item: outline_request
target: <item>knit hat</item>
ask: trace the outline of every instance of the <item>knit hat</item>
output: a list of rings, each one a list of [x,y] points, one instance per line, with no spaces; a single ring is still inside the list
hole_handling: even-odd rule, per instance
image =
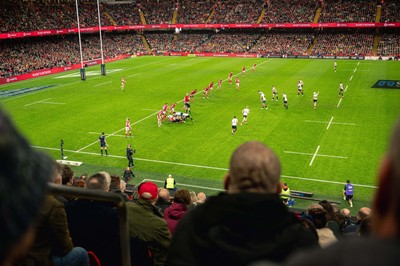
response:
[[[148,182],[148,181],[139,185],[139,195],[140,197],[148,200],[153,199],[155,199],[158,195],[158,188],[156,184],[152,182]]]

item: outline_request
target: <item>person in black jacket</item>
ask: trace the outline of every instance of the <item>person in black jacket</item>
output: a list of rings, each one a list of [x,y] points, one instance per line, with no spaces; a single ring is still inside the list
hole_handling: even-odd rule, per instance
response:
[[[209,198],[205,203],[200,205],[189,212],[182,219],[175,230],[167,258],[166,265],[246,265],[259,260],[270,260],[274,262],[281,262],[294,251],[299,249],[318,245],[317,239],[311,232],[301,225],[299,220],[294,216],[282,202],[279,196],[281,189],[280,177],[281,169],[279,160],[273,152],[264,144],[257,142],[246,142],[236,149],[231,158],[229,172],[225,177],[224,184],[225,192]]]

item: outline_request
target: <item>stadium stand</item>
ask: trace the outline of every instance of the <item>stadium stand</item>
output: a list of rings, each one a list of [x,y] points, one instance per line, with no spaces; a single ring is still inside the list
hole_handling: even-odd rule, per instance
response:
[[[285,1],[275,0],[271,0],[267,6],[267,11],[261,23],[285,23],[283,22],[299,23],[312,22],[315,14],[316,8],[315,2],[311,1],[303,0],[293,0]]]
[[[76,64],[80,62],[78,37],[74,35],[68,35],[66,36],[54,36],[42,38],[33,38],[21,40],[8,40],[0,42],[0,58],[2,58],[0,65],[0,77],[9,77],[30,72],[37,69],[60,67]],[[104,54],[105,58],[112,58],[122,54],[132,54],[146,52],[139,35],[125,34],[105,34],[103,40]],[[83,57],[85,62],[86,61],[100,58],[100,49],[99,38],[97,34],[93,35],[82,35]]]

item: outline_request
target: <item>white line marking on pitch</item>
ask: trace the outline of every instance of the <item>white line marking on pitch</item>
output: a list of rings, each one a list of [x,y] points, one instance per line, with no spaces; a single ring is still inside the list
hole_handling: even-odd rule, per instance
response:
[[[359,63],[358,61],[357,66],[359,66],[360,62]]]
[[[337,108],[339,107],[342,100],[342,99],[341,97],[338,103]]]
[[[337,158],[342,159],[346,159],[349,157],[342,156],[330,155],[322,154],[318,154],[318,152],[320,148],[320,146],[318,146],[314,154],[310,153],[296,152],[292,151],[284,151],[284,153],[291,154],[303,155],[312,156],[312,158],[309,164],[309,166],[312,166],[313,162],[317,156],[320,157]]]
[[[357,70],[357,69],[356,67],[353,72],[354,74]]]
[[[131,77],[142,74],[143,73],[134,73],[136,74],[129,75],[126,77]]]
[[[135,160],[141,161],[145,161],[159,163],[167,164],[178,165],[189,167],[204,168],[214,170],[227,171],[230,170],[226,168],[216,167],[205,166],[189,164],[185,164],[173,162],[154,160],[150,160],[146,159],[138,158],[135,157]],[[293,176],[281,175],[281,177],[302,180],[306,181],[315,182],[334,184],[344,185],[346,183],[327,180],[308,178]],[[85,152],[79,152],[72,150],[68,150],[64,149],[65,152],[69,152],[73,153],[90,155],[97,156],[101,156],[101,154],[99,153]],[[55,148],[36,146],[31,146],[34,148],[48,150],[59,151],[60,149],[59,148]],[[352,184],[358,187],[373,188],[378,188],[375,186],[359,184],[356,184]],[[126,156],[117,156],[109,154],[108,157],[118,158],[126,160]],[[317,155],[321,157],[321,154]]]
[[[346,85],[344,92],[346,92],[348,87],[348,85]]]
[[[353,77],[352,75],[350,78],[350,82],[353,78]]]
[[[160,110],[152,109],[142,109],[140,110],[151,111],[158,111]]]
[[[349,157],[341,156],[330,155],[320,154],[315,155],[320,157],[337,158],[342,159],[346,159]],[[305,155],[309,156],[313,156],[315,154],[311,153],[296,152],[292,151],[284,151],[284,153],[291,154]]]
[[[34,92],[29,92],[31,93],[24,94],[17,96],[11,97],[0,101],[0,102],[4,102],[35,94],[42,92],[43,92],[57,88],[63,87],[71,85],[82,82],[82,80],[78,80],[80,81],[76,81],[53,87],[52,87]],[[158,61],[134,67],[121,70],[121,72],[126,71],[151,65],[159,63],[163,63],[167,61],[173,60],[175,58],[169,58],[167,59],[162,61]],[[41,77],[39,78],[45,80],[47,79],[54,78],[54,75],[50,75]],[[91,80],[97,79],[102,77],[104,76],[98,76],[90,79]],[[17,85],[21,83],[19,82],[18,83],[14,83],[12,84]],[[28,80],[31,81],[33,80]]]
[[[326,129],[329,129],[330,126],[334,117],[332,116],[328,124]]]
[[[346,183],[340,182],[332,181],[317,179],[310,178],[306,178],[294,176],[281,175],[281,177],[286,178],[301,180],[306,181],[317,182],[333,184],[343,185]],[[358,187],[372,188],[375,189],[379,187],[370,185],[357,184],[352,184]]]
[[[331,122],[331,124],[347,125],[351,125],[354,126],[357,124],[353,123],[337,122]],[[304,120],[304,122],[315,123],[330,123],[326,121],[320,121],[308,120]]]
[[[111,83],[112,83],[112,81],[108,81],[108,82],[98,84],[93,87],[97,87]]]
[[[312,164],[314,160],[317,155],[318,151],[320,148],[320,146],[318,146],[310,162],[309,166],[312,166]]]
[[[220,189],[208,187],[192,185],[179,183],[179,186],[190,187],[205,189],[217,191],[225,191],[222,189]],[[160,183],[164,183],[165,181],[150,179],[145,179],[142,181],[151,181]]]
[[[115,137],[126,137],[126,135],[121,135],[115,134],[113,135],[109,134],[105,134],[106,137],[114,136]],[[100,135],[103,133],[97,132],[87,132],[90,134]]]
[[[49,100],[52,98],[48,98],[46,99],[34,102],[27,104],[23,105],[25,106],[29,106],[34,104],[41,103],[45,101]]]

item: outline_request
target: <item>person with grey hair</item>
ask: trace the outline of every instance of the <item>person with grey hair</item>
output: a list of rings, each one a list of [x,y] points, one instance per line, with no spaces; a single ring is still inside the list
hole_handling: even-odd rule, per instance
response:
[[[238,147],[231,156],[229,171],[224,180],[224,187],[226,191],[216,196],[209,197],[205,203],[198,206],[186,214],[177,226],[173,236],[167,259],[166,265],[246,265],[259,260],[270,260],[274,262],[281,262],[294,251],[299,249],[319,245],[316,237],[301,225],[299,220],[288,209],[282,202],[279,196],[281,189],[280,177],[281,169],[279,160],[270,148],[261,143],[253,141],[245,143]]]
[[[301,253],[292,257],[283,265],[288,266],[305,266],[318,264],[327,266],[346,265],[368,265],[385,266],[398,265],[400,260],[400,154],[400,120],[396,125],[389,145],[388,150],[381,163],[377,178],[377,187],[372,205],[371,217],[372,229],[371,236],[367,238],[353,238],[342,240],[323,250],[318,250]],[[370,210],[364,209],[363,212],[367,213]]]

